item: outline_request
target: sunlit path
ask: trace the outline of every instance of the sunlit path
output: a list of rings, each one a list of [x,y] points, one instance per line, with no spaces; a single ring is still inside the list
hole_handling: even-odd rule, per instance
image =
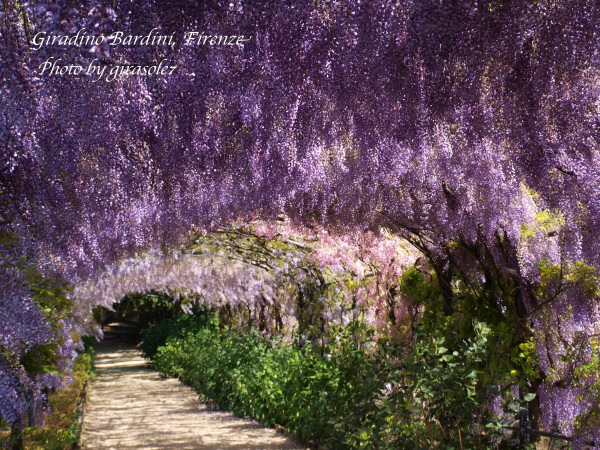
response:
[[[276,449],[302,448],[273,429],[265,428],[255,421],[240,419],[227,412],[209,411],[205,405],[199,403],[193,390],[174,379],[161,379],[157,372],[147,367],[145,362],[132,344],[105,340],[98,346],[96,362],[98,376],[90,387],[82,437],[83,448],[94,449],[115,449],[130,448],[161,449],[167,448],[190,449]]]

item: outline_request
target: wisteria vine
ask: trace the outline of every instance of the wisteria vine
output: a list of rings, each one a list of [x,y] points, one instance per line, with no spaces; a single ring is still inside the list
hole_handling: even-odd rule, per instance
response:
[[[139,279],[155,274],[155,266],[139,256],[152,251],[178,248],[191,231],[210,231],[237,221],[261,220],[275,228],[283,215],[293,231],[320,228],[330,234],[331,245],[314,254],[335,266],[346,237],[391,234],[408,240],[426,259],[441,286],[445,312],[453,310],[453,281],[458,275],[464,283],[509,299],[521,326],[534,331],[543,377],[539,389],[545,427],[572,434],[575,418],[592,406],[577,400],[577,392],[598,380],[580,378],[576,369],[592,357],[598,320],[598,269],[600,265],[600,55],[600,6],[592,0],[526,1],[503,2],[410,0],[286,2],[232,0],[216,1],[59,0],[19,2],[4,0],[0,9],[0,230],[20,237],[19,247],[3,250],[3,262],[23,256],[47,277],[76,285],[74,313],[60,323],[80,331],[93,304],[107,304],[111,294],[131,292],[122,286],[105,298],[101,275],[131,268]],[[42,315],[18,269],[3,269],[0,317],[2,418],[11,422],[24,415],[17,386],[24,376],[18,359],[28,347],[52,340],[50,320]],[[175,45],[113,47],[107,42],[85,46],[31,45],[34,34],[72,35],[83,29],[91,36],[105,36],[117,31],[140,35],[157,29],[163,36],[197,30],[210,35],[243,35],[251,38],[237,46],[183,45],[181,36]],[[128,76],[109,81],[85,76],[40,76],[38,68],[51,57],[75,64],[146,65],[165,60],[178,70],[159,76]],[[167,284],[186,286],[185,277],[208,277],[213,263],[200,258]],[[248,276],[249,300],[270,297],[272,275]],[[376,265],[390,285],[398,275],[389,252],[382,251]],[[226,272],[216,286],[239,286]],[[568,361],[570,347],[583,348],[581,356]],[[598,430],[588,428],[585,439],[598,438]],[[550,328],[560,335],[544,334]]]

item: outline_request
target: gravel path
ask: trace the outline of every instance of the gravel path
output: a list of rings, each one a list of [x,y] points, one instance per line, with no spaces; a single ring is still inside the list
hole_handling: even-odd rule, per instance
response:
[[[198,402],[195,392],[175,379],[161,379],[157,372],[148,367],[132,343],[106,339],[98,345],[96,352],[96,364],[98,376],[90,385],[83,426],[82,447],[88,449],[118,449],[129,448],[152,449],[304,449],[273,429],[265,428],[256,421],[236,418],[230,412],[208,411],[206,406]]]

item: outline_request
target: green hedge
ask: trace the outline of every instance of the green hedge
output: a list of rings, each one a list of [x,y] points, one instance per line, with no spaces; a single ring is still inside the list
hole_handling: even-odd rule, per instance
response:
[[[152,357],[154,367],[165,376],[178,377],[197,391],[203,400],[241,416],[252,416],[268,426],[278,424],[302,439],[329,448],[428,448],[442,446],[446,448],[480,448],[499,443],[510,444],[510,439],[502,432],[500,418],[489,416],[484,399],[494,391],[480,385],[479,366],[485,363],[490,329],[484,324],[474,324],[475,339],[465,341],[456,350],[449,350],[441,333],[421,337],[413,349],[375,342],[370,333],[366,342],[360,342],[353,336],[360,335],[359,324],[354,324],[329,334],[325,345],[310,342],[303,347],[278,339],[267,341],[254,331],[238,332],[220,327],[216,315],[215,316],[181,317],[154,324],[146,330],[142,348],[147,356]],[[513,406],[508,400],[504,406]]]

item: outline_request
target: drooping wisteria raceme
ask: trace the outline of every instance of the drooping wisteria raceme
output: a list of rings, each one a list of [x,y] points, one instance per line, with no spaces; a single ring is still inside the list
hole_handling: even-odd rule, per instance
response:
[[[42,411],[42,393],[38,384],[37,385],[20,363],[20,358],[32,347],[44,345],[55,338],[51,325],[45,316],[41,307],[31,299],[31,293],[27,288],[27,284],[23,277],[10,263],[16,264],[14,257],[4,248],[5,254],[1,271],[2,296],[0,300],[0,347],[2,351],[0,355],[0,387],[2,401],[0,403],[0,415],[11,424],[23,417],[39,418]]]
[[[588,408],[576,399],[570,372],[579,362],[565,363],[564,352],[583,333],[589,347],[598,317],[595,292],[580,286],[577,267],[590,267],[590,277],[600,268],[599,69],[600,6],[592,0],[490,2],[378,1],[270,2],[266,1],[79,1],[4,2],[0,15],[0,125],[1,227],[22,237],[19,251],[47,275],[76,284],[89,282],[152,249],[177,247],[188,232],[256,218],[275,223],[283,213],[294,226],[322,227],[337,236],[391,233],[406,238],[427,258],[445,295],[445,311],[452,310],[452,280],[457,274],[470,285],[508,295],[520,321],[536,330],[543,375],[540,397],[547,427],[570,434],[574,417]],[[163,75],[108,78],[40,73],[40,65],[60,59],[60,64],[104,67],[163,64],[177,68]],[[115,45],[100,37],[118,33],[142,36],[154,30],[164,36],[174,34],[175,45]],[[185,32],[249,37],[240,46],[186,45]],[[73,36],[80,30],[102,43],[77,46],[34,44],[36,33]],[[2,303],[8,312],[28,303],[14,276],[3,284]],[[11,322],[42,330],[46,326],[33,307]],[[1,337],[5,349],[21,341],[8,327]],[[559,338],[543,335],[560,320]],[[77,306],[83,314],[91,308],[82,297]],[[143,276],[143,262],[130,264]],[[101,302],[100,297],[89,294],[90,302]],[[386,267],[384,252],[377,268]],[[320,253],[329,264],[333,254]]]
[[[327,282],[333,286],[335,292],[344,298],[341,302],[326,311],[330,323],[333,317],[337,317],[341,323],[347,323],[351,315],[340,316],[340,310],[351,306],[348,311],[356,315],[359,311],[365,313],[364,321],[379,330],[394,333],[396,325],[405,323],[412,305],[400,298],[398,290],[399,279],[404,269],[414,265],[422,255],[405,240],[382,230],[378,233],[368,232],[347,232],[343,234],[335,233],[315,224],[309,227],[291,226],[281,221],[267,223],[259,222],[252,223],[252,230],[259,235],[271,239],[282,239],[294,242],[301,241],[311,251],[308,255],[322,270],[322,275],[329,276]]]
[[[80,310],[94,304],[110,308],[127,295],[151,290],[164,292],[181,300],[184,309],[197,302],[219,309],[224,307],[244,314],[236,314],[236,319],[263,324],[263,331],[269,334],[280,333],[288,336],[293,331],[302,333],[307,328],[325,320],[324,328],[334,325],[345,325],[359,314],[363,314],[366,324],[380,328],[388,327],[388,312],[395,314],[405,306],[401,302],[387,304],[396,300],[388,291],[397,281],[402,269],[413,264],[419,254],[401,239],[391,236],[377,238],[370,232],[361,244],[346,236],[327,241],[328,234],[324,229],[307,235],[287,225],[258,223],[250,229],[234,228],[214,232],[208,235],[195,235],[180,248],[166,254],[154,252],[124,260],[98,278],[78,285],[72,295],[79,301],[74,309],[75,316],[85,320],[79,323],[94,327],[84,319],[91,319],[88,311]],[[260,231],[271,234],[270,239]]]

